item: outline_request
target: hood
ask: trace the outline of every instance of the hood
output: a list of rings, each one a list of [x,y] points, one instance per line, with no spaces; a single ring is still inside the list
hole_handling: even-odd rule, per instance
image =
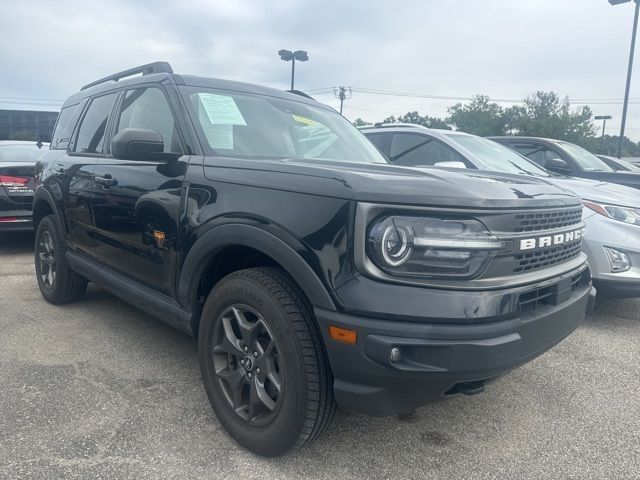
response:
[[[625,172],[620,171],[616,172],[585,172],[583,176],[588,178],[600,180],[599,181],[615,183],[635,188],[640,188],[640,173],[632,172]]]
[[[275,160],[256,160],[204,157],[204,175],[211,180],[341,198],[365,202],[427,206],[467,207],[476,208],[530,208],[579,205],[580,201],[573,193],[529,176],[454,169],[418,168],[398,166],[389,164],[365,164],[320,160],[291,159]]]
[[[622,185],[606,182],[568,177],[554,177],[546,180],[547,181],[572,192],[583,199],[591,200],[599,203],[638,208],[640,205],[640,190]]]

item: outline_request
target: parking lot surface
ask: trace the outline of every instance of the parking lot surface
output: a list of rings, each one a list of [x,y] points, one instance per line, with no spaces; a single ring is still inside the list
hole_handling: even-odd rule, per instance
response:
[[[574,478],[640,478],[640,300],[599,301],[594,312],[578,330],[556,348],[491,385],[484,394],[429,405],[409,415],[380,419],[339,411],[327,435],[303,451],[278,459],[260,459],[237,446],[226,434],[212,412],[200,381],[195,341],[92,285],[81,302],[59,307],[48,304],[40,297],[33,272],[32,235],[2,235],[0,241],[0,478],[143,479],[151,478],[278,479]]]

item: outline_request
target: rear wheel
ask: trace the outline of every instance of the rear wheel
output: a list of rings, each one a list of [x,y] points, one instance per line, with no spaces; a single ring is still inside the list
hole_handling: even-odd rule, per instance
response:
[[[214,410],[225,429],[242,445],[255,453],[266,456],[276,456],[301,447],[314,439],[326,429],[335,411],[331,375],[319,334],[309,307],[297,287],[281,270],[273,268],[258,268],[236,272],[222,279],[210,294],[204,306],[199,333],[199,358],[205,388]]]
[[[54,215],[47,215],[41,220],[36,231],[35,248],[35,267],[38,285],[43,296],[48,302],[55,304],[67,303],[78,299],[85,293],[87,286],[87,281],[71,270],[66,261],[64,243]]]

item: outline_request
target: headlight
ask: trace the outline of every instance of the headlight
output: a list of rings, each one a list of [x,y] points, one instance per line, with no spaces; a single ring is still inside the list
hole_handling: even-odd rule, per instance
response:
[[[463,279],[476,277],[483,271],[492,257],[498,252],[506,248],[506,244],[488,233],[484,225],[474,219],[454,219],[426,217],[387,216],[373,223],[368,232],[367,249],[368,256],[378,268],[389,274],[407,276],[458,278]]]
[[[595,212],[612,219],[626,223],[640,226],[640,209],[628,207],[624,207],[601,204],[585,200],[584,205]]]

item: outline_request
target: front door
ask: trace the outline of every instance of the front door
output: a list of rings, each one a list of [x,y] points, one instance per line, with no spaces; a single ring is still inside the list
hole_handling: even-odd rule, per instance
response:
[[[94,175],[97,187],[93,207],[96,225],[96,257],[101,264],[161,293],[173,296],[175,283],[176,254],[182,181],[188,160],[187,155],[171,161],[136,161],[116,159],[110,156],[100,159],[95,168]],[[124,94],[117,109],[114,122],[114,135],[126,128],[134,128],[156,130],[162,136],[165,152],[182,153],[183,149],[175,119],[164,91],[155,86],[131,89]]]

